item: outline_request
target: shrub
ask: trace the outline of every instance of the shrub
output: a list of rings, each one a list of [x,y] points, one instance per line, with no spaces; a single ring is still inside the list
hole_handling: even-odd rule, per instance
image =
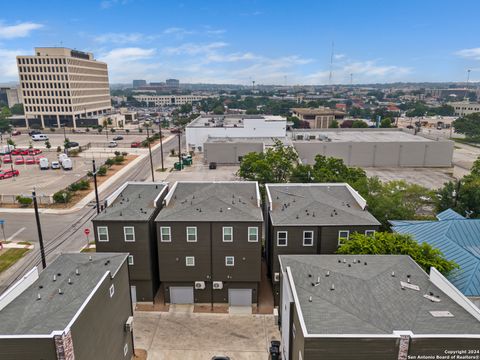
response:
[[[56,149],[57,153],[60,153],[62,150],[60,146],[57,146],[57,151]]]
[[[140,128],[138,129],[139,133],[142,133],[144,131],[142,130],[144,129]]]
[[[128,152],[122,152],[121,155],[125,157],[128,155]]]
[[[103,127],[99,126],[97,129],[97,130],[100,134],[103,130]]]
[[[92,171],[88,171],[87,174],[88,177],[93,177],[93,172]]]
[[[148,140],[143,140],[141,144],[142,147],[148,147],[149,143]]]
[[[175,156],[175,151],[176,150],[172,149],[170,151],[171,156]]]
[[[23,197],[25,196],[18,195],[16,198],[17,202],[23,207],[26,207],[32,204],[33,200],[32,198],[28,197]]]
[[[87,127],[85,130],[85,132],[90,132],[90,129]]]
[[[51,132],[55,132],[56,130],[56,129],[52,127],[49,129]]]
[[[55,203],[67,203],[71,200],[72,196],[72,194],[70,191],[66,190],[62,190],[53,194],[53,199]]]
[[[90,188],[90,182],[87,180],[80,180],[80,181],[73,183],[69,186],[68,190],[72,192],[78,191],[81,190],[86,190]]]
[[[124,157],[121,155],[119,155],[115,157],[114,160],[115,164],[120,164],[124,162]]]
[[[130,132],[130,129],[126,129],[125,132],[128,133]]]
[[[112,127],[110,131],[113,133],[115,133],[116,130],[113,128]]]
[[[77,157],[80,151],[78,150],[80,149],[72,149],[74,150],[69,150],[68,155],[69,153],[69,156],[73,157]]]
[[[116,151],[114,152],[115,156],[119,156],[120,155],[120,151]]]
[[[51,143],[47,140],[46,139],[45,144],[46,148],[49,149],[51,148]]]
[[[106,166],[102,166],[97,170],[97,174],[100,176],[105,176],[107,172],[107,168]]]
[[[110,166],[114,165],[115,163],[114,159],[110,158],[107,158],[105,162],[105,165]]]

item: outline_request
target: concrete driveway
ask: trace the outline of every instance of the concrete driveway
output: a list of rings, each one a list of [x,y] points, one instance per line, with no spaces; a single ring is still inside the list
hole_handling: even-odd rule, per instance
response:
[[[178,359],[209,360],[215,355],[227,355],[233,360],[265,360],[269,359],[268,348],[271,340],[281,338],[275,323],[273,315],[240,315],[192,313],[188,311],[172,311],[168,312],[136,312],[134,322],[135,347],[147,350],[149,359],[162,360]]]

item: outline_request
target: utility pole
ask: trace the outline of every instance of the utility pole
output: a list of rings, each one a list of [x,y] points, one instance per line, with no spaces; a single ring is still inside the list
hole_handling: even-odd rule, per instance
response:
[[[162,126],[161,122],[163,121],[159,121],[159,128],[160,142],[161,160],[162,171],[165,171],[164,166],[164,161],[163,148],[162,131],[161,126]]]
[[[147,140],[149,152],[149,156],[151,169],[152,182],[155,181],[154,178],[154,172],[152,156],[151,149],[149,133],[149,127],[147,127]]]
[[[95,161],[93,158],[92,162],[93,170],[93,175],[95,191],[96,204],[97,214],[101,213],[100,212],[99,203],[98,189],[97,184],[97,173],[96,168]]]
[[[180,171],[183,167],[181,153],[181,131],[179,131],[178,136],[178,154],[180,166]]]
[[[33,190],[32,194],[35,213],[39,242],[41,255],[41,259],[43,268],[44,270],[46,267],[46,260],[44,247],[43,240],[42,232],[39,215],[36,194],[35,190]]]

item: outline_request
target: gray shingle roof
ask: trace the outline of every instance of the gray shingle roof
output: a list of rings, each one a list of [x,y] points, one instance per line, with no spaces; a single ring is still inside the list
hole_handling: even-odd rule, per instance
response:
[[[113,276],[125,261],[128,254],[118,253],[92,253],[88,254],[74,253],[61,255],[40,274],[38,279],[27,289],[3,309],[0,312],[0,335],[24,335],[28,334],[47,335],[54,331],[63,331],[108,270]],[[53,281],[53,274],[57,274],[56,281]],[[37,294],[41,294],[41,299],[37,300]],[[63,290],[63,294],[59,294],[58,289]],[[72,284],[67,284],[70,277]],[[80,275],[76,275],[77,268]],[[90,255],[93,261],[88,260]]]
[[[95,221],[111,221],[115,220],[132,221],[145,221],[151,218],[156,210],[154,201],[157,197],[167,185],[163,183],[128,183],[128,184],[108,207],[94,218]]]
[[[256,182],[177,182],[175,188],[172,188],[168,196],[169,200],[166,206],[161,210],[157,216],[156,221],[201,221],[223,222],[228,221],[247,222],[252,221],[254,222],[263,221],[263,217],[261,209],[258,205],[257,190],[258,187]]]
[[[328,225],[332,226],[339,225],[379,225],[380,223],[366,210],[361,207],[346,184],[267,184],[267,190],[270,194],[272,203],[272,207],[270,213],[273,225],[310,225],[315,226]]]
[[[391,334],[395,331],[409,330],[416,334],[480,334],[480,322],[459,305],[430,282],[428,275],[408,256],[382,255],[287,255],[279,257],[283,268],[290,267],[303,316],[309,334]],[[420,291],[401,288],[400,281],[407,282],[407,275],[410,275],[411,283],[420,286]],[[433,317],[429,311],[449,311],[455,317]],[[440,298],[440,303],[426,299],[423,295],[431,293]],[[320,275],[320,282],[318,286],[312,286],[317,280]],[[335,290],[330,290],[333,283]],[[327,271],[331,272],[327,278]],[[311,295],[312,301],[308,301]]]

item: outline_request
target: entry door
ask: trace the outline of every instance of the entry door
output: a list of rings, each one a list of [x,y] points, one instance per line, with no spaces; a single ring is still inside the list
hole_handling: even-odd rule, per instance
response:
[[[229,289],[228,294],[229,292],[229,305],[232,306],[251,306],[252,304],[252,289]]]
[[[135,304],[137,301],[137,299],[136,286],[131,286],[131,294],[132,304]]]
[[[289,359],[289,351],[290,329],[290,305],[293,301],[293,297],[290,288],[286,274],[284,273],[282,277],[283,278],[281,291],[282,295],[281,304],[281,336],[282,340],[281,343],[283,356],[282,359]]]
[[[193,304],[194,302],[194,288],[192,287],[170,287],[170,303],[173,304]]]

